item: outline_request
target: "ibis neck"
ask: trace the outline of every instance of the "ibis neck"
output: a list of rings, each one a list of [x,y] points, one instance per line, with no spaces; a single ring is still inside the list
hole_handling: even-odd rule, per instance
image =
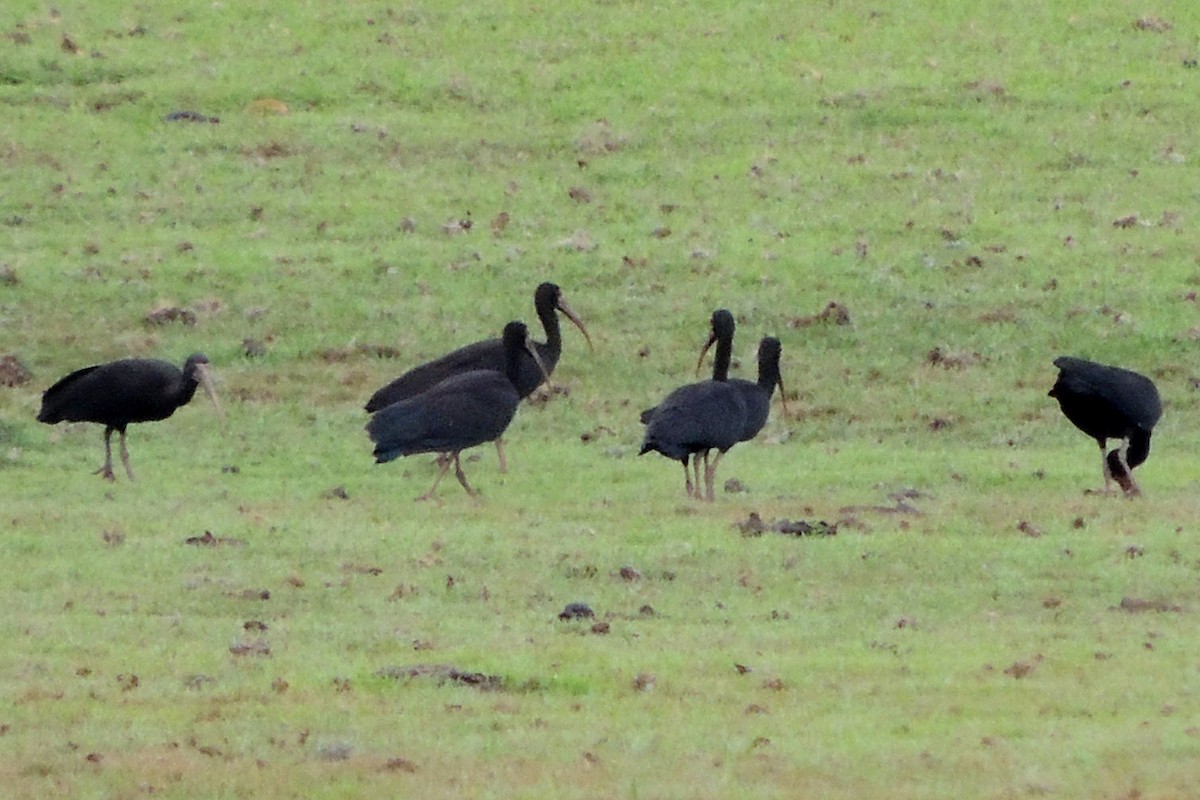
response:
[[[732,347],[732,341],[730,338],[722,337],[717,340],[713,366],[713,380],[722,382],[728,380],[728,373],[731,361]]]
[[[766,391],[771,394],[780,381],[780,377],[779,366],[777,362],[760,362],[758,376],[757,385]]]
[[[505,347],[505,375],[514,386],[519,383],[521,354],[524,349],[523,345],[514,343]]]
[[[537,309],[537,314],[544,330],[546,337],[546,346],[555,358],[560,353],[562,344],[560,325],[554,305]]]

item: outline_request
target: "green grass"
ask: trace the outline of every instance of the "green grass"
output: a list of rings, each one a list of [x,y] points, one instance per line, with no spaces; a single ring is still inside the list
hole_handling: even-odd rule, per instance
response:
[[[4,531],[0,676],[0,777],[7,796],[658,798],[1192,797],[1200,745],[1197,650],[1196,307],[1200,273],[1191,128],[1200,74],[1192,4],[1093,3],[1038,9],[1003,3],[574,2],[554,4],[223,4],[9,3],[0,14],[0,354],[19,357],[33,379],[0,391],[0,526]],[[532,316],[533,287],[556,280],[597,342],[592,355],[572,328],[555,378],[569,393],[522,408],[507,436],[510,472],[500,475],[491,446],[465,465],[482,504],[446,483],[439,504],[413,504],[435,473],[425,457],[374,467],[360,407],[373,390],[413,364]],[[637,412],[688,379],[712,309],[737,313],[736,374],[748,375],[759,336],[781,336],[791,418],[774,417],[758,441],[734,448],[719,473],[749,488],[702,505],[684,501],[679,466],[638,452]],[[40,392],[72,368],[133,354],[181,361],[199,349],[212,359],[228,418],[222,431],[203,399],[129,436],[138,481],[100,481],[101,431],[93,425],[37,425]],[[1135,502],[1083,494],[1100,482],[1095,446],[1066,422],[1046,393],[1063,352],[1129,366],[1154,377],[1167,405]],[[836,537],[742,536],[736,525],[749,516],[838,523]],[[498,691],[387,673],[388,669],[446,666],[498,678]],[[846,306],[851,324],[804,323],[833,300]],[[598,619],[563,622],[556,615],[568,602],[588,602]],[[187,308],[196,324],[147,322],[154,310]],[[163,121],[176,109],[218,117],[219,125]],[[212,548],[185,543],[206,532],[233,542]],[[244,339],[260,340],[266,355],[245,356]]]

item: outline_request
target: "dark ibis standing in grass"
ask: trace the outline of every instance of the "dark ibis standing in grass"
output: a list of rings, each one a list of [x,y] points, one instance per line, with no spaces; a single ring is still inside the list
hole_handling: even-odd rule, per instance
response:
[[[775,387],[779,385],[785,418],[787,411],[779,365],[781,353],[781,342],[773,337],[764,337],[760,342],[758,353],[758,380],[728,379],[735,323],[734,317],[728,310],[718,309],[711,317],[711,334],[701,351],[697,366],[698,372],[705,356],[714,343],[718,345],[713,364],[713,381],[727,382],[741,394],[746,406],[746,414],[739,441],[750,441],[764,428],[769,416],[770,401]],[[708,452],[699,452],[691,456],[696,486],[700,486],[700,461],[702,457],[707,466]],[[648,424],[658,407],[643,411],[641,417],[642,424]]]
[[[155,359],[124,359],[84,368],[68,374],[44,392],[37,420],[49,424],[61,422],[93,422],[105,425],[105,463],[96,472],[108,480],[115,480],[112,468],[111,435],[114,430],[120,432],[120,455],[128,476],[133,479],[126,443],[126,428],[129,424],[167,419],[178,408],[190,402],[198,385],[202,386],[220,413],[220,408],[208,370],[209,360],[201,353],[190,355],[181,370],[171,363]]]
[[[1162,404],[1157,388],[1149,378],[1127,369],[1105,365],[1078,358],[1063,356],[1052,362],[1061,371],[1048,396],[1056,398],[1065,416],[1079,429],[1097,441],[1101,452],[1105,494],[1110,493],[1112,480],[1116,481],[1128,497],[1141,493],[1133,478],[1132,470],[1148,458],[1152,430],[1162,415]],[[1121,439],[1121,445],[1106,454],[1107,439]]]
[[[741,391],[726,380],[731,355],[733,328],[733,317],[728,311],[720,310],[713,315],[713,341],[717,343],[713,375],[722,379],[712,379],[685,385],[671,391],[662,402],[642,414],[646,429],[639,455],[654,451],[683,464],[687,496],[712,501],[714,497],[713,485],[717,467],[725,452],[739,441],[746,427],[747,413],[746,400]],[[704,486],[701,488],[700,467],[701,458],[704,462]],[[714,448],[719,452],[710,464],[709,454]]]
[[[529,339],[526,326],[517,320],[505,326],[501,340],[505,359],[505,370],[478,369],[451,375],[422,393],[393,403],[374,414],[365,428],[375,445],[374,452],[377,463],[384,463],[402,456],[434,452],[444,457],[439,459],[440,469],[432,488],[416,500],[430,499],[452,462],[458,480],[470,496],[477,496],[477,492],[469,485],[460,463],[460,451],[499,438],[513,420],[521,398],[518,385],[521,375],[522,354],[527,352],[536,367],[540,362],[536,347]]]
[[[364,407],[370,413],[375,413],[396,402],[421,394],[447,378],[457,374],[478,370],[490,370],[502,374],[506,369],[506,349],[502,339],[487,339],[464,346],[438,358],[415,367],[375,392]],[[515,386],[520,398],[525,398],[544,382],[548,381],[560,358],[562,347],[562,338],[557,312],[561,312],[579,328],[592,349],[590,337],[582,321],[569,307],[560,288],[555,283],[545,282],[537,287],[534,296],[534,308],[546,334],[546,342],[533,343],[533,350],[519,352]],[[497,437],[496,442],[501,472],[507,471],[501,440]],[[535,352],[540,361],[540,367],[533,356]]]

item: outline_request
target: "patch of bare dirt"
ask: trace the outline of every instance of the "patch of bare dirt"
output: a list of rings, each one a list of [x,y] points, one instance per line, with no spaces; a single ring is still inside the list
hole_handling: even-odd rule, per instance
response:
[[[0,385],[11,388],[24,385],[32,379],[32,374],[17,356],[12,354],[6,354],[0,357]]]
[[[553,397],[557,396],[570,397],[570,391],[569,387],[557,384],[550,386],[544,383],[531,394],[527,397],[525,402],[530,405],[537,406],[543,405],[550,401]]]
[[[318,355],[324,361],[328,363],[338,363],[346,361],[353,357],[365,357],[391,359],[399,358],[402,354],[398,348],[387,345],[360,343],[351,347],[343,348],[331,348],[320,351]]]
[[[379,677],[401,680],[422,679],[431,679],[439,685],[458,684],[474,687],[484,691],[496,691],[505,688],[505,680],[502,676],[462,670],[451,665],[439,664],[417,664],[415,665],[391,666],[382,668],[375,673]]]
[[[849,312],[846,306],[839,302],[830,300],[822,311],[816,314],[798,316],[788,320],[787,325],[791,329],[804,328],[823,323],[842,326],[851,324]]]
[[[1138,18],[1134,21],[1133,25],[1135,29],[1157,33],[1163,33],[1171,31],[1174,27],[1172,23],[1160,17],[1152,15]]]
[[[568,620],[586,618],[591,618],[595,616],[594,611],[587,605],[583,603],[569,603],[557,617],[561,620]]]
[[[963,369],[984,362],[984,357],[978,352],[948,352],[937,346],[926,354],[926,363],[935,366],[940,366],[946,369]]]
[[[194,326],[197,321],[196,313],[188,309],[175,306],[161,306],[147,313],[144,319],[147,324],[161,326],[176,322],[188,326]]]
[[[220,123],[219,117],[206,115],[201,113],[189,110],[180,110],[171,112],[163,116],[163,121],[172,122],[186,122],[216,124]]]
[[[1030,675],[1036,668],[1035,664],[1025,661],[1017,661],[1003,670],[1004,674],[1017,679],[1021,679]]]
[[[616,432],[607,426],[599,425],[590,431],[586,431],[580,435],[580,440],[585,443],[607,436],[615,436]]]
[[[921,515],[921,511],[909,502],[910,500],[927,499],[927,495],[916,489],[909,488],[888,494],[888,499],[893,501],[893,505],[866,505],[846,506],[839,509],[840,513],[870,512],[888,514],[902,514]]]
[[[232,546],[239,547],[244,545],[245,541],[241,539],[215,536],[211,531],[206,530],[203,535],[188,537],[183,541],[187,545],[210,547],[225,546]]]
[[[264,116],[275,115],[287,115],[290,110],[288,105],[282,101],[275,98],[260,98],[254,100],[247,104],[246,111]]]
[[[612,153],[621,149],[627,143],[627,137],[614,131],[608,119],[600,118],[585,128],[575,140],[575,147],[580,154],[595,156]],[[586,165],[586,161],[580,161],[579,166],[582,170]]]
[[[1043,534],[1042,530],[1028,521],[1024,520],[1020,520],[1016,529],[1029,538],[1040,538]]]
[[[377,566],[347,563],[343,563],[342,568],[343,572],[373,576],[377,576],[383,574],[383,569]]]
[[[1165,612],[1181,613],[1183,610],[1182,606],[1162,600],[1151,600],[1126,596],[1122,598],[1119,605],[1111,607],[1111,609],[1130,613]]]
[[[735,526],[744,537],[756,537],[768,532],[777,533],[797,537],[817,536],[821,537],[837,535],[838,523],[829,523],[823,520],[814,522],[803,520],[795,520],[781,519],[768,522],[763,520],[758,512],[750,512],[746,520],[736,523]]]
[[[1009,324],[1017,322],[1019,318],[1016,308],[1011,307],[1001,307],[984,312],[979,315],[978,319],[981,323],[988,324]]]
[[[229,591],[224,593],[226,597],[243,600],[250,600],[265,601],[270,599],[270,591],[265,589],[254,589],[248,588],[240,591]]]
[[[243,338],[242,346],[243,348],[243,354],[248,358],[256,358],[265,356],[268,351],[265,342],[259,339],[251,337]]]
[[[232,655],[239,656],[270,656],[271,652],[270,645],[265,640],[256,638],[237,642],[229,647],[229,651]]]

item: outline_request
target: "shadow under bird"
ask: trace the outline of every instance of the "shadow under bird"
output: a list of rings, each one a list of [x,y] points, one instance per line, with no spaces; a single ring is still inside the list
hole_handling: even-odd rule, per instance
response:
[[[209,360],[201,353],[190,355],[182,369],[163,360],[132,358],[87,367],[68,374],[44,392],[37,420],[49,424],[61,422],[92,422],[105,425],[105,463],[95,472],[110,481],[115,480],[112,466],[111,435],[114,430],[120,433],[120,456],[128,477],[134,479],[126,443],[126,427],[130,424],[168,419],[178,408],[190,402],[200,384],[216,407],[218,415],[222,414],[208,370]]]
[[[505,360],[504,370],[477,369],[448,377],[422,393],[391,404],[376,413],[365,426],[370,438],[375,443],[374,454],[377,463],[385,463],[402,456],[426,453],[439,453],[439,472],[431,489],[416,499],[425,500],[433,497],[437,487],[452,463],[458,481],[472,498],[479,495],[469,484],[460,464],[460,451],[486,442],[498,440],[512,421],[521,400],[518,385],[523,354],[527,354],[536,366],[540,364],[540,357],[524,323],[516,321],[506,324],[502,338]]]
[[[1132,470],[1146,461],[1149,453],[1152,430],[1162,415],[1162,404],[1157,388],[1149,378],[1133,371],[1064,355],[1053,362],[1060,372],[1048,396],[1056,398],[1065,416],[1080,430],[1097,441],[1101,455],[1105,494],[1111,493],[1111,481],[1115,480],[1127,496],[1140,495],[1140,489],[1134,480]],[[1122,439],[1120,446],[1106,453],[1107,439]]]
[[[747,425],[747,403],[742,392],[726,380],[731,357],[733,332],[733,316],[726,311],[718,310],[712,317],[713,333],[700,358],[714,340],[717,346],[714,358],[713,379],[685,385],[673,390],[657,406],[642,413],[642,420],[647,426],[639,455],[654,451],[682,463],[685,475],[685,488],[688,496],[711,501],[715,497],[713,486],[717,467],[725,452],[740,440]],[[700,464],[704,460],[704,488],[701,487]],[[709,454],[714,448],[719,452],[710,464]]]
[[[399,401],[419,395],[451,376],[476,370],[490,370],[502,374],[506,369],[506,350],[502,339],[487,339],[464,346],[438,358],[415,367],[375,392],[365,405],[366,412],[375,413]],[[527,397],[544,382],[548,383],[561,355],[562,337],[557,312],[561,312],[583,333],[590,349],[594,349],[587,330],[580,318],[569,307],[560,288],[555,283],[545,282],[538,286],[534,294],[534,307],[546,335],[546,341],[534,343],[532,351],[521,350],[514,384],[521,399]],[[498,438],[496,443],[501,473],[507,469],[501,442]],[[535,360],[534,353],[541,362]]]

